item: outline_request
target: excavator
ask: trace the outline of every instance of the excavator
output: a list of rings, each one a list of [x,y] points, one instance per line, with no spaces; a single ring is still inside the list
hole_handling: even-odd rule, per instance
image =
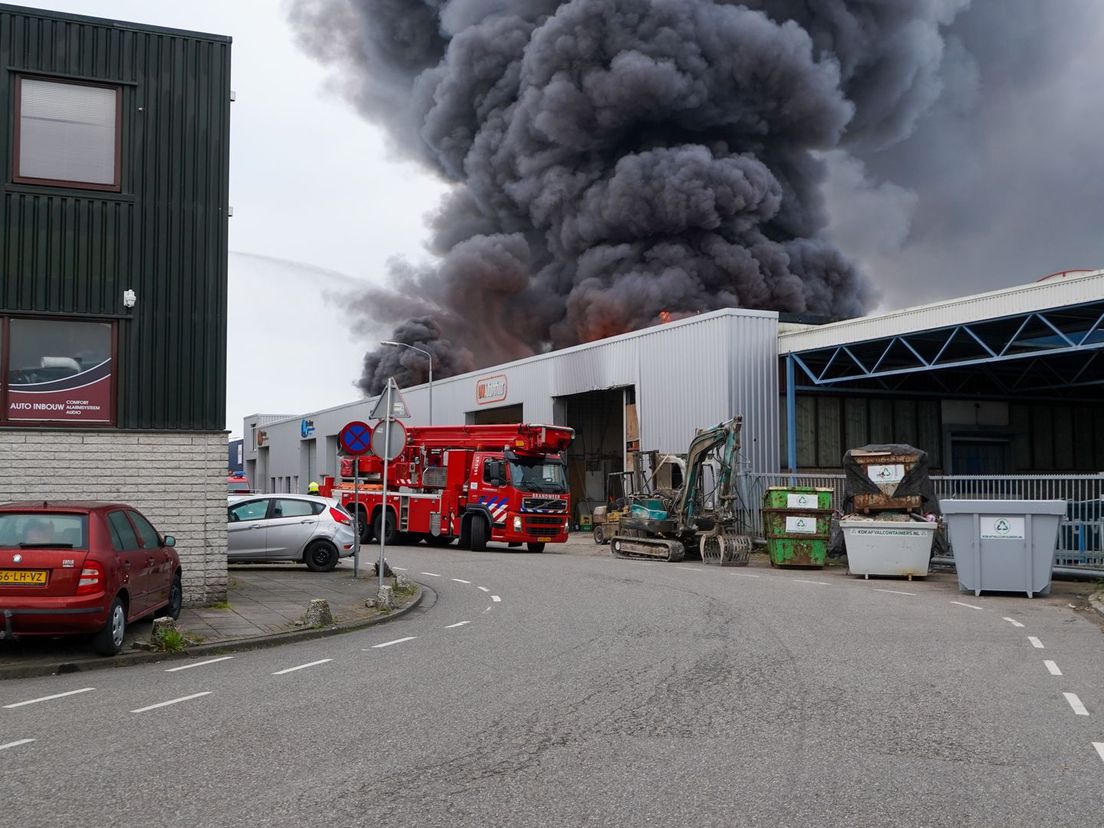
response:
[[[678,456],[652,450],[628,452],[629,471],[609,473],[606,485],[606,503],[593,509],[593,533],[595,543],[601,545],[609,543],[618,532],[621,518],[629,514],[632,504],[653,497],[657,494],[671,494],[682,485],[684,461]]]
[[[740,447],[742,417],[738,416],[711,428],[699,430],[687,450],[682,487],[671,494],[657,490],[652,497],[635,499],[627,515],[621,515],[617,532],[610,541],[612,553],[617,557],[656,559],[674,562],[683,560],[689,547],[699,552],[703,562],[722,565],[746,565],[752,548],[751,538],[739,533],[735,470]]]

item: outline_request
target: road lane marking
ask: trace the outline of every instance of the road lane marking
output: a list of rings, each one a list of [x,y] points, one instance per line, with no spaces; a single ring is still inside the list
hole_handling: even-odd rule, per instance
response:
[[[392,569],[398,571],[408,571],[408,569],[403,567],[401,567],[393,566]]]
[[[199,662],[187,664],[185,665],[166,669],[165,672],[174,672],[225,661],[235,658],[232,656],[225,656],[221,657]]]
[[[1051,675],[1056,676],[1062,676],[1063,674],[1059,667],[1057,665],[1055,661],[1051,660],[1044,660],[1044,664],[1048,670]]]
[[[827,582],[821,582],[810,580],[794,578],[795,579],[790,579],[795,582],[811,584],[822,585],[831,585]]]
[[[275,672],[271,675],[282,675],[326,663],[330,662],[334,659],[323,659]]]
[[[369,649],[374,649],[383,648],[413,640],[417,637],[415,635],[406,637],[383,643],[375,645]]]
[[[909,596],[913,596],[918,595],[915,593],[907,592],[903,591],[887,589],[879,588],[871,588],[875,591],[891,594],[904,595]]]
[[[1012,618],[1008,617],[1003,617],[1003,620],[1007,621],[1013,626],[1019,628],[1023,628],[1025,625]]]
[[[420,574],[432,577],[441,577],[438,573],[426,572],[421,572]]]
[[[36,741],[35,739],[24,739],[0,745],[0,750],[4,750],[26,744]]]
[[[502,601],[501,600],[500,596],[496,595],[492,595],[491,598],[494,603],[498,603]]]
[[[1028,639],[1034,648],[1039,649],[1043,649],[1045,648],[1043,644],[1038,637],[1032,636],[1028,636]]]
[[[676,568],[688,571],[697,572],[703,571],[703,569],[701,568],[694,567],[676,566]]]
[[[757,578],[761,577],[757,574],[741,573],[731,573],[740,577],[753,578]]]
[[[143,713],[151,710],[168,706],[205,696],[210,695],[212,691],[204,691],[164,702],[151,705],[130,711],[132,713]]]
[[[969,604],[957,601],[950,601],[950,603],[960,606],[976,610],[982,610],[983,608],[979,606]]]
[[[52,695],[15,703],[4,705],[4,709],[11,709],[33,704],[88,692],[92,691],[96,688],[89,687]]]
[[[1065,692],[1063,694],[1072,709],[1076,715],[1087,716],[1090,714],[1077,695],[1073,693]]]
[[[483,615],[493,610],[493,606],[494,605],[486,607],[487,608],[483,611]]]
[[[471,585],[471,581],[456,578],[452,578],[451,580],[458,583]]]
[[[486,593],[490,592],[489,588],[487,588],[483,586],[477,586],[478,589]]]
[[[471,621],[462,621],[446,626],[446,629],[451,629],[460,627],[471,623]]]
[[[1101,759],[1104,760],[1104,742],[1093,742],[1093,745]]]

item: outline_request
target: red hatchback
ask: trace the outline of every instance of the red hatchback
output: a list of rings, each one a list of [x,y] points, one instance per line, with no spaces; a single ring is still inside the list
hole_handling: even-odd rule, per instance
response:
[[[163,536],[134,508],[120,504],[93,502],[41,502],[0,504],[0,639],[90,633],[95,652],[112,656],[120,651],[128,623],[151,614],[178,617],[182,601],[181,568],[173,536]]]

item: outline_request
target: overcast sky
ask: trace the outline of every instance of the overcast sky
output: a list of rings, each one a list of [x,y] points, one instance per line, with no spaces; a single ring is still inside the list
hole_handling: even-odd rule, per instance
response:
[[[425,260],[425,215],[435,209],[446,187],[422,167],[389,154],[382,131],[362,117],[332,89],[332,74],[297,48],[281,0],[42,0],[25,5],[233,36],[234,41],[231,180],[228,429],[239,434],[243,416],[254,412],[295,414],[355,399],[362,354],[376,342],[354,337],[333,296],[359,281],[381,283],[388,259]],[[871,275],[880,292],[878,311],[1027,282],[1057,269],[1104,266],[1104,234],[1099,233],[1100,195],[1104,164],[1097,140],[1104,128],[1104,107],[1098,104],[1104,69],[1097,46],[1104,35],[1104,1],[1076,0],[1044,5],[1034,0],[976,0],[956,23],[950,45],[972,57],[950,61],[943,98],[912,138],[892,150],[857,161],[841,154],[833,158],[825,193],[833,210],[829,233]]]

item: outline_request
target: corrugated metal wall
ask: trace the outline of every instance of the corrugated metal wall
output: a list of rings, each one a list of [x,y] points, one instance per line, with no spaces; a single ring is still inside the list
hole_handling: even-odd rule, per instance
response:
[[[141,28],[0,5],[0,113],[4,113],[0,151],[6,165],[0,195],[0,311],[107,317],[118,320],[118,424],[120,428],[222,430],[225,416],[226,307],[230,60],[230,39]],[[122,192],[114,193],[10,183],[14,73],[22,71],[115,83],[122,87]],[[121,296],[127,288],[137,292],[137,306],[125,314]]]

